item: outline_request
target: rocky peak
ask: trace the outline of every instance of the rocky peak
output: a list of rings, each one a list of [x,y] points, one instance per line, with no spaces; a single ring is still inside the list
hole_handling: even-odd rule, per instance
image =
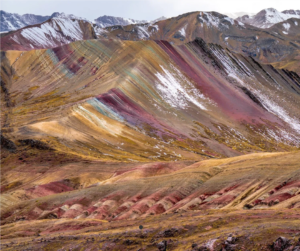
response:
[[[61,12],[54,12],[51,16],[51,18],[55,18],[72,19],[83,20],[88,21],[87,19],[80,17],[78,17],[72,14],[66,14],[63,12],[59,13]]]
[[[300,10],[284,10],[286,11],[281,12],[285,14],[298,15],[300,16]]]
[[[145,20],[136,20],[128,18],[118,17],[103,15],[105,16],[101,16],[94,20],[96,24],[103,28],[106,27],[118,25],[124,26],[132,24],[145,23],[149,22]]]
[[[49,16],[42,16],[33,14],[29,14],[19,15],[20,14],[6,12],[1,10],[0,13],[0,32],[10,31],[19,29],[29,25],[32,25],[44,22],[45,21],[51,17]]]
[[[262,10],[255,15],[251,16],[245,15],[236,19],[237,20],[241,22],[255,26],[261,28],[268,28],[274,25],[274,24],[282,22],[290,18],[300,18],[300,11],[290,10],[288,10],[281,12],[273,8],[268,8]]]

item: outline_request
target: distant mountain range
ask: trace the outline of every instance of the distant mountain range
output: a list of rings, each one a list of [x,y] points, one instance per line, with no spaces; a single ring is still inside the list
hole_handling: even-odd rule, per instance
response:
[[[41,23],[52,17],[50,16],[43,16],[31,14],[27,14],[21,15],[13,13],[9,13],[1,10],[0,13],[0,32],[15,30],[22,28],[26,26]]]
[[[144,20],[136,20],[128,18],[117,17],[104,15],[94,20],[94,21],[98,26],[102,28],[118,25],[124,26],[134,24],[150,23],[152,24],[159,21],[167,19],[167,18],[163,16],[154,20],[150,21]]]
[[[110,26],[119,25],[126,26],[124,25],[143,23],[154,23],[161,20],[166,19],[166,17],[161,17],[152,21],[142,20],[136,20],[128,18],[117,17],[104,15],[99,17],[92,22],[84,18],[75,16],[75,15],[56,12],[49,16],[44,16],[32,14],[27,14],[21,15],[14,13],[10,13],[0,10],[0,21],[1,19],[0,28],[0,32],[6,32],[14,30],[17,30],[30,25],[40,24],[52,18],[66,18],[73,19],[82,20],[97,24],[99,27],[104,28]]]
[[[97,25],[103,28],[105,27],[117,25],[125,26],[131,24],[146,23],[150,22],[146,20],[136,20],[128,18],[116,17],[104,15],[94,20]]]
[[[242,16],[246,15],[251,16],[255,15],[255,13],[243,12],[232,12],[228,13],[224,13],[224,15],[226,15],[231,18],[235,19]]]
[[[19,29],[25,27],[29,25],[33,25],[45,22],[45,21],[54,17],[59,18],[66,18],[82,20],[87,21],[93,23],[102,28],[119,25],[120,26],[124,26],[134,24],[140,24],[147,23],[154,24],[155,22],[167,19],[167,18],[163,16],[152,21],[146,20],[137,20],[129,18],[117,17],[105,15],[99,17],[92,21],[85,18],[75,16],[75,15],[56,12],[49,16],[44,16],[32,14],[27,14],[21,15],[13,13],[9,13],[1,10],[0,13],[0,18],[1,22],[0,27],[0,32],[5,32]],[[269,9],[264,9],[256,14],[246,12],[224,13],[227,16],[240,22],[261,28],[268,28],[272,26],[277,23],[284,21],[290,18],[300,18],[300,10],[287,10],[280,12],[273,8],[267,8]]]
[[[49,19],[41,24],[37,24],[29,26],[13,31],[5,36],[2,37],[1,42],[1,48],[4,49],[6,48],[20,50],[27,50],[47,48],[51,48],[59,46],[80,40],[94,39],[97,38],[96,31],[98,34],[100,28],[97,27],[93,28],[93,24],[87,21],[78,19],[63,18],[59,17],[54,17]]]
[[[261,62],[268,63],[280,63],[282,65],[289,61],[288,68],[299,73],[300,71],[298,62],[299,48],[299,27],[300,20],[296,18],[291,18],[276,24],[269,28],[255,28],[253,25],[242,22],[216,12],[191,12],[176,17],[150,22],[105,16],[97,19],[97,22],[91,22],[75,16],[62,13],[54,13],[51,18],[41,24],[30,25],[7,34],[2,34],[1,45],[1,50],[20,50],[24,51],[36,49],[53,48],[76,41],[103,38],[127,40],[166,40],[178,44],[183,44],[195,40],[198,36],[210,43],[217,43],[229,49],[255,58]],[[273,16],[273,20],[280,20],[274,17],[275,14],[283,19],[292,16],[297,16],[297,11],[290,11],[282,13],[275,11]],[[265,10],[252,17],[253,19],[257,16],[271,11]],[[262,22],[267,19],[260,18]]]
[[[250,16],[248,15],[244,15],[240,17],[237,18],[237,20],[246,24],[247,24],[261,28],[268,28],[274,25],[275,24],[279,23],[291,18],[300,18],[300,10],[286,10],[282,12],[280,12],[273,8],[269,8],[261,11],[255,15]]]

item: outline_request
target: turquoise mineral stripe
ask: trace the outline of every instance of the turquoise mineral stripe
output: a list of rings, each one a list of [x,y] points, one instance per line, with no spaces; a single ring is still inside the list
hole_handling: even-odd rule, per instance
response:
[[[71,72],[64,64],[60,64],[58,69],[59,69],[61,73],[65,75],[65,77],[70,78],[72,78],[74,75],[75,74]],[[49,49],[46,51],[54,65],[56,65],[60,62],[59,61],[57,57],[54,52],[50,49]]]
[[[137,82],[138,85],[143,87],[148,92],[153,96],[156,96],[154,92],[144,83],[146,81],[141,80],[138,76],[134,74],[130,71],[126,70],[123,71],[128,75],[136,82]]]
[[[120,122],[124,122],[125,120],[124,118],[115,112],[105,105],[95,98],[91,99],[86,102],[89,103],[91,105],[99,112],[103,115],[108,117],[114,120],[116,120]]]
[[[163,50],[153,41],[147,41],[147,43],[146,45],[144,41],[142,41],[142,42],[147,49],[153,53],[153,55],[159,59],[159,61],[164,61],[164,60],[157,52],[153,47],[154,46],[158,47],[155,49],[158,50]],[[151,42],[151,44],[150,46],[148,42]],[[165,54],[164,50],[163,53]]]
[[[108,50],[103,49],[103,47],[99,46],[103,44],[96,40],[86,40],[89,45],[90,43],[91,47],[93,47],[99,50],[103,53],[108,57],[111,58],[112,54],[108,54],[107,50],[108,52]],[[106,47],[105,47],[105,48],[109,49]]]
[[[136,88],[137,86],[141,87],[145,89],[146,93],[150,94],[151,96],[158,100],[161,100],[161,98],[147,86],[148,85],[144,83],[146,82],[140,79],[139,78],[139,77],[127,70],[124,70],[124,72],[128,75],[136,82],[137,82]]]
[[[59,63],[59,61],[57,57],[54,52],[50,49],[49,48],[46,52],[49,56],[53,64],[55,65]]]

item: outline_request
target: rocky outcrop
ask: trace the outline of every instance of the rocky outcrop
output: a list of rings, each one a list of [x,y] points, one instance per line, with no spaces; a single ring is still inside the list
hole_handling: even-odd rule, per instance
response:
[[[16,151],[17,148],[14,142],[7,138],[1,134],[1,147],[2,149],[6,149],[12,152]]]

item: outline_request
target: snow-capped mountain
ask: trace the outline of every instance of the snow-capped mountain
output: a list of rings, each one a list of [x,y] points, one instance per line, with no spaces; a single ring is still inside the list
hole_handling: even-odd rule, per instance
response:
[[[159,21],[165,20],[168,18],[164,16],[163,16],[161,17],[160,17],[150,22],[152,24],[153,24]]]
[[[286,35],[296,38],[293,40],[297,40],[297,37],[299,37],[300,19],[292,18],[287,20],[276,24],[269,28],[268,30],[271,31],[276,34],[281,34],[279,35],[286,36]]]
[[[41,23],[49,19],[52,16],[43,16],[31,14],[27,14],[21,15],[14,13],[10,13],[0,10],[0,22],[1,20],[0,27],[0,32],[15,30],[22,28],[26,26]]]
[[[4,32],[9,31],[16,30],[20,29],[29,25],[33,25],[42,23],[51,18],[64,18],[82,20],[88,21],[87,19],[75,16],[75,15],[56,12],[55,12],[50,16],[43,16],[32,14],[27,14],[21,15],[14,13],[9,13],[1,10],[0,13],[0,18],[1,22],[0,27],[0,32]]]
[[[66,14],[63,12],[59,13],[61,12],[54,12],[51,16],[51,18],[64,18],[71,19],[82,20],[90,22],[88,19],[81,17],[76,16],[72,14]]]
[[[91,21],[85,18],[76,16],[72,14],[66,14],[62,12],[55,12],[49,16],[44,16],[32,14],[27,14],[21,15],[14,13],[10,13],[0,10],[0,18],[1,22],[0,27],[0,32],[6,32],[20,29],[29,25],[33,25],[42,23],[49,19],[54,18],[70,19],[83,20],[91,23]],[[93,23],[97,24],[101,28],[118,25],[124,26],[132,24],[150,23],[152,24],[159,21],[167,19],[163,16],[152,21],[142,20],[136,20],[128,18],[117,17],[104,15],[94,20]]]
[[[100,33],[99,28],[95,31],[92,24],[84,20],[72,19],[65,17],[62,18],[54,17],[46,21],[41,24],[38,24],[22,28],[9,34],[3,37],[1,41],[1,49],[4,50],[10,49],[17,50],[27,50],[48,48],[52,48],[80,40],[94,39],[97,38],[96,33]]]
[[[106,29],[111,36],[110,38],[117,37],[126,40],[166,40],[178,43],[186,42],[194,40],[197,36],[202,37],[214,37],[216,33],[224,33],[223,40],[231,34],[232,31],[243,33],[246,28],[244,24],[229,17],[216,12],[191,12],[175,17],[167,19],[163,22],[159,21],[155,23],[134,24],[133,27],[128,27],[125,29],[122,27],[107,27]],[[161,33],[162,30],[166,30],[166,32]],[[129,28],[131,32],[128,32]]]
[[[251,16],[255,15],[255,13],[241,12],[233,12],[231,13],[224,13],[224,15],[226,15],[231,18],[236,19],[236,18],[241,17],[246,15]]]
[[[280,12],[273,8],[269,8],[261,11],[255,15],[251,16],[247,15],[237,18],[238,21],[255,26],[261,28],[268,28],[272,26],[277,23],[282,22],[290,18],[300,18],[300,10],[288,10],[281,12]]]
[[[103,28],[111,26],[119,25],[124,26],[132,24],[146,23],[150,22],[146,20],[136,20],[128,18],[117,17],[104,15],[105,16],[101,16],[94,20],[95,23],[99,26]]]
[[[100,17],[94,20],[94,23],[98,25],[98,26],[102,28],[118,25],[124,26],[134,24],[141,24],[148,23],[153,24],[153,23],[167,19],[167,18],[163,16],[151,21],[145,20],[136,20],[128,18],[118,17],[103,15],[105,16],[100,16]]]

